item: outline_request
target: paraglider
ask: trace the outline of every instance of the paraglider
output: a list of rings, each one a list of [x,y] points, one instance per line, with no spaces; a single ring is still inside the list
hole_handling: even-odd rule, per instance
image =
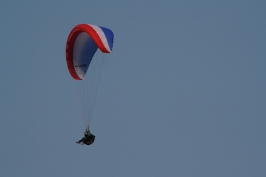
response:
[[[102,57],[96,57],[102,54],[107,54],[111,53],[113,46],[113,40],[114,36],[112,31],[107,28],[95,25],[89,24],[79,24],[73,28],[68,37],[66,45],[66,59],[68,70],[73,79],[78,82],[81,82],[81,92],[79,89],[77,92],[79,96],[81,101],[81,105],[83,112],[85,131],[84,136],[81,140],[77,141],[78,145],[80,143],[88,145],[92,144],[95,139],[95,135],[91,134],[89,129],[91,120],[93,113],[100,78],[104,60],[104,56]],[[97,56],[97,50],[102,52]]]
[[[80,143],[82,144],[80,145],[87,144],[85,145],[90,145],[94,142],[95,138],[96,137],[92,134],[91,134],[89,129],[86,129],[84,133],[84,137],[75,143],[81,144]]]

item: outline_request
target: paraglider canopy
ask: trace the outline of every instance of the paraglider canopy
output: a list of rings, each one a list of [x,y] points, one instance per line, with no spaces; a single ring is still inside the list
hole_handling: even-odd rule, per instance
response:
[[[73,28],[69,34],[66,44],[66,59],[68,70],[74,81],[77,90],[73,93],[77,94],[80,103],[80,107],[82,111],[84,120],[84,126],[87,127],[89,126],[92,119],[95,105],[97,92],[105,59],[105,54],[111,53],[113,47],[113,43],[114,37],[113,33],[110,29],[103,27],[95,25],[87,24],[79,24]]]
[[[113,45],[113,37],[114,37],[113,33],[110,29],[103,27],[95,25],[87,24],[79,24],[73,28],[68,37],[66,47],[66,58],[68,69],[72,77],[76,80],[83,80],[93,57],[98,48],[104,53],[111,53]]]

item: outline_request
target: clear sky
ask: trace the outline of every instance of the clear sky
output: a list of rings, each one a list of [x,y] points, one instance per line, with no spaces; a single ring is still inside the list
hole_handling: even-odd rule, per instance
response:
[[[145,0],[59,1],[7,1],[1,0],[0,5],[0,78],[1,82],[0,103],[0,177],[27,177],[31,176],[46,177],[98,176],[121,177],[163,177],[259,177],[266,176],[266,65],[266,0],[226,0],[222,1],[204,0],[179,1],[175,0]],[[74,82],[68,72],[65,60],[65,47],[68,34],[74,26],[81,23],[90,23],[110,28],[115,34],[113,52],[107,60],[101,80],[91,129],[96,136],[96,142],[90,146],[80,146],[75,143],[83,134],[84,128],[78,100],[73,88]]]

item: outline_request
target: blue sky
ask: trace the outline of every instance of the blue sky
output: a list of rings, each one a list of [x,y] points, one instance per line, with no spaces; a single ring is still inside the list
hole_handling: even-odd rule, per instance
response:
[[[0,104],[0,167],[0,176],[90,176],[148,176],[217,177],[232,176],[236,177],[265,176],[266,152],[265,128],[266,106],[266,59],[266,25],[265,16],[266,2],[257,0],[253,1],[228,0],[222,1],[139,1],[72,1],[0,1],[0,77],[1,81]],[[74,92],[74,82],[68,72],[65,60],[65,46],[68,34],[74,26],[81,23],[90,23],[110,28],[115,34],[113,51],[106,62],[101,80],[91,129],[96,136],[96,142],[91,146],[80,146],[74,142],[83,136],[84,127],[77,96]]]

